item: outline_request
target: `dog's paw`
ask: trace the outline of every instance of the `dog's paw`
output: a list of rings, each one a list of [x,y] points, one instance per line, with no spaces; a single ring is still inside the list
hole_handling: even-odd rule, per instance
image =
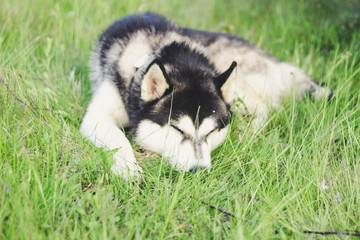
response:
[[[256,132],[264,128],[266,125],[268,121],[268,115],[266,114],[255,114],[255,117],[252,119],[251,124],[252,129]]]
[[[121,176],[124,180],[129,180],[139,182],[143,182],[144,180],[142,176],[142,172],[143,172],[142,168],[135,162],[116,161],[116,163],[112,166],[110,170],[113,174],[117,176]]]

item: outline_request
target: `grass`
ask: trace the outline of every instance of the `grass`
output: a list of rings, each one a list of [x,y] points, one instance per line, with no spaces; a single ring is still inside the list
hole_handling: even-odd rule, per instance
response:
[[[360,4],[355,0],[333,1],[259,1],[186,1],[170,2],[161,0],[107,1],[66,0],[62,1],[28,0],[1,1],[0,16],[0,77],[22,101],[38,108],[47,108],[53,111],[33,109],[16,100],[4,84],[0,84],[0,239],[121,239],[125,238],[146,239],[241,239],[245,238],[270,239],[305,239],[313,237],[302,230],[327,231],[360,230],[360,55]],[[91,95],[91,88],[87,75],[88,54],[98,35],[114,20],[126,14],[147,10],[161,12],[183,26],[233,33],[248,39],[280,58],[299,66],[315,78],[329,85],[334,91],[334,98],[329,102],[315,102],[308,98],[296,103],[289,98],[281,110],[272,113],[268,126],[262,132],[254,133],[249,127],[248,120],[239,115],[234,119],[227,141],[212,154],[214,168],[210,173],[202,172],[191,174],[173,171],[160,157],[146,154],[134,144],[136,154],[144,170],[145,183],[141,184],[126,182],[109,174],[108,162],[111,154],[95,147],[80,135],[78,128]],[[201,203],[202,200],[253,221],[247,222],[227,216]],[[327,190],[322,189],[322,180],[326,180]]]

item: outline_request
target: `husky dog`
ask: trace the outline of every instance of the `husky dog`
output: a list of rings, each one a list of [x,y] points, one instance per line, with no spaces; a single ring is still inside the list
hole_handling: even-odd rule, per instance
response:
[[[254,118],[252,124],[255,129],[261,128],[267,122],[269,109],[279,107],[284,97],[291,95],[298,99],[308,92],[315,98],[327,97],[332,93],[329,89],[320,86],[300,69],[288,63],[279,60],[239,37],[221,33],[213,33],[180,27],[153,13],[146,13],[138,15],[131,15],[115,22],[102,34],[95,46],[90,59],[90,78],[94,83],[94,94],[81,125],[81,133],[97,146],[116,151],[113,156],[115,161],[111,168],[112,172],[126,179],[130,177],[141,178],[142,169],[137,163],[131,146],[122,129],[129,127],[137,143],[143,148],[159,154],[168,159],[170,165],[177,170],[192,171],[211,167],[211,152],[225,141],[229,127],[232,110],[244,114],[252,114]],[[240,104],[233,104],[237,99]]]

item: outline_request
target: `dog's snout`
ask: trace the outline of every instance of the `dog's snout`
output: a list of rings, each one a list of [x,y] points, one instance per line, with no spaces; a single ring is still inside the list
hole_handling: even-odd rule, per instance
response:
[[[190,167],[189,172],[193,172],[194,173],[201,170],[206,169],[206,167],[202,166],[195,166],[191,168]]]

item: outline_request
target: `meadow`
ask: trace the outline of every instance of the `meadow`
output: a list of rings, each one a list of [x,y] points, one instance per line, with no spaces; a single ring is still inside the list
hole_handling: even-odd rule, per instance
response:
[[[356,0],[245,1],[186,0],[180,1],[150,0],[115,1],[79,0],[0,0],[0,239],[273,239],[348,238],[347,235],[316,235],[303,231],[360,231],[360,3]],[[144,171],[144,182],[127,182],[109,172],[111,153],[98,148],[81,136],[79,129],[82,117],[91,98],[91,85],[89,81],[87,63],[92,46],[104,29],[115,20],[127,14],[148,10],[158,12],[182,26],[239,35],[261,47],[270,53],[303,69],[314,78],[328,85],[335,92],[331,101],[315,101],[307,97],[300,101],[287,99],[280,111],[273,111],[266,127],[257,132],[253,131],[247,117],[235,116],[225,143],[212,153],[212,172],[183,173],[172,170],[165,159],[142,150],[133,142],[136,155]],[[236,217],[230,216],[204,204],[208,203],[233,213]]]

